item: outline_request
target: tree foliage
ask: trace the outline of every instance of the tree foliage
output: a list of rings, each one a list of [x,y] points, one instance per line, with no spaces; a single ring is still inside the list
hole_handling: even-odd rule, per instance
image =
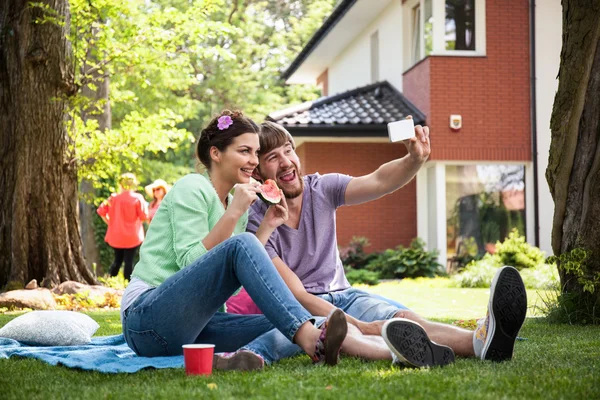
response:
[[[80,177],[93,181],[96,187],[108,184],[123,170],[141,170],[141,157],[192,167],[193,141],[207,119],[224,108],[240,109],[250,116],[260,120],[269,113],[288,104],[315,98],[318,92],[311,86],[286,86],[279,76],[331,11],[335,0],[299,1],[254,1],[250,2],[219,0],[125,0],[118,2],[111,0],[71,0],[71,37],[76,68],[75,85],[79,88],[87,85],[93,88],[104,78],[110,78],[110,100],[112,112],[112,128],[101,132],[95,119],[82,119],[83,114],[103,113],[103,101],[77,96],[73,98],[69,130],[75,142],[68,157],[78,164]]]
[[[175,174],[193,165],[191,149],[195,135],[208,117],[224,108],[238,108],[257,119],[289,103],[314,98],[317,94],[315,87],[286,87],[278,76],[333,7],[334,0],[295,1],[179,0],[44,0],[30,2],[7,0],[0,3],[0,66],[3,133],[7,147],[0,186],[4,188],[0,201],[1,248],[9,256],[0,266],[0,286],[10,280],[22,284],[35,277],[49,286],[67,279],[95,281],[95,277],[83,261],[78,224],[77,183],[93,184],[99,194],[111,191],[115,177],[126,170],[145,171],[149,167]],[[173,168],[162,168],[165,163],[178,164]],[[38,214],[28,213],[28,207],[35,209]]]

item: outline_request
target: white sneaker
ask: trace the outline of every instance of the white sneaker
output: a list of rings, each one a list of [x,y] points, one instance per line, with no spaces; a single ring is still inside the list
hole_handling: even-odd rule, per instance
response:
[[[382,336],[390,349],[393,355],[394,364],[401,363],[408,366],[420,368],[425,367],[442,366],[454,362],[455,358],[453,350],[449,347],[437,344],[429,339],[425,331],[420,324],[410,320],[402,318],[389,319],[383,326],[382,331]]]
[[[485,319],[478,326],[474,333],[473,340],[475,355],[482,360],[503,361],[512,359],[515,341],[526,316],[527,306],[527,299],[526,290],[519,272],[514,268],[507,265],[498,270],[491,284],[487,315]]]

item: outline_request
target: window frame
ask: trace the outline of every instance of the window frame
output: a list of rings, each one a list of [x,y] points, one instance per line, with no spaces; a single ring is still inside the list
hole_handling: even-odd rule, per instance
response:
[[[371,82],[374,83],[380,80],[380,61],[379,30],[375,30],[370,36],[370,48],[371,64]]]
[[[445,6],[446,0],[433,0],[433,16],[434,20],[433,33],[433,50],[431,55],[471,56],[486,56],[486,13],[485,8],[486,4],[486,0],[475,0],[475,50],[446,50],[445,33]],[[439,25],[434,22],[439,20],[444,22]]]
[[[446,50],[445,33],[445,6],[446,0],[432,0],[432,9],[433,25],[432,34],[433,38],[432,49],[430,53],[426,55],[425,42],[425,0],[408,0],[403,5],[403,21],[405,25],[404,32],[406,36],[404,41],[405,49],[404,61],[406,66],[405,71],[411,68],[428,56],[450,56],[473,57],[481,57],[486,56],[486,0],[475,0],[475,50]],[[418,42],[415,36],[415,30],[417,29],[414,12],[418,8],[420,9],[418,26],[419,34]],[[419,45],[418,55],[415,49],[417,41]],[[436,21],[442,21],[442,23],[436,23]]]

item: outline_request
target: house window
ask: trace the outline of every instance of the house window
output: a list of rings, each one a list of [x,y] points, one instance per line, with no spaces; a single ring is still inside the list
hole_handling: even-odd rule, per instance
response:
[[[446,0],[445,5],[445,34],[444,38],[446,50],[469,50],[473,51],[476,49],[475,44],[475,0]]]
[[[456,255],[464,257],[482,255],[488,252],[492,254],[495,250],[495,242],[504,240],[512,229],[517,229],[521,235],[526,236],[525,216],[525,165],[510,165],[489,164],[485,165],[446,165],[446,214],[447,256],[451,257]]]
[[[486,0],[406,0],[403,5],[404,9],[404,45],[406,49],[404,61],[407,69],[411,67],[422,59],[430,55],[475,56],[482,56],[486,54]]]
[[[432,53],[433,47],[433,28],[432,5],[432,0],[425,0],[412,9],[412,25],[413,29],[412,34],[412,62],[415,63]],[[422,16],[422,8],[424,13]]]
[[[421,55],[421,8],[420,4],[413,8],[412,13],[412,61],[413,64],[417,62],[422,58]]]
[[[423,37],[425,56],[427,56],[431,54],[433,50],[433,11],[432,0],[424,0],[424,20]]]
[[[375,82],[379,81],[379,40],[378,31],[375,31],[371,36],[370,40],[371,54],[371,82]]]

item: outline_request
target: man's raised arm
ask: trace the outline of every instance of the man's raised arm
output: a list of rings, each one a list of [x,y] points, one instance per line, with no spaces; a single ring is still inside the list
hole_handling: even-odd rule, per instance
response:
[[[410,182],[428,158],[431,151],[429,135],[429,128],[418,125],[415,128],[415,137],[402,142],[407,146],[408,154],[401,158],[386,163],[370,174],[352,179],[347,186],[345,194],[345,205],[351,205],[360,204],[376,199],[393,192]]]

